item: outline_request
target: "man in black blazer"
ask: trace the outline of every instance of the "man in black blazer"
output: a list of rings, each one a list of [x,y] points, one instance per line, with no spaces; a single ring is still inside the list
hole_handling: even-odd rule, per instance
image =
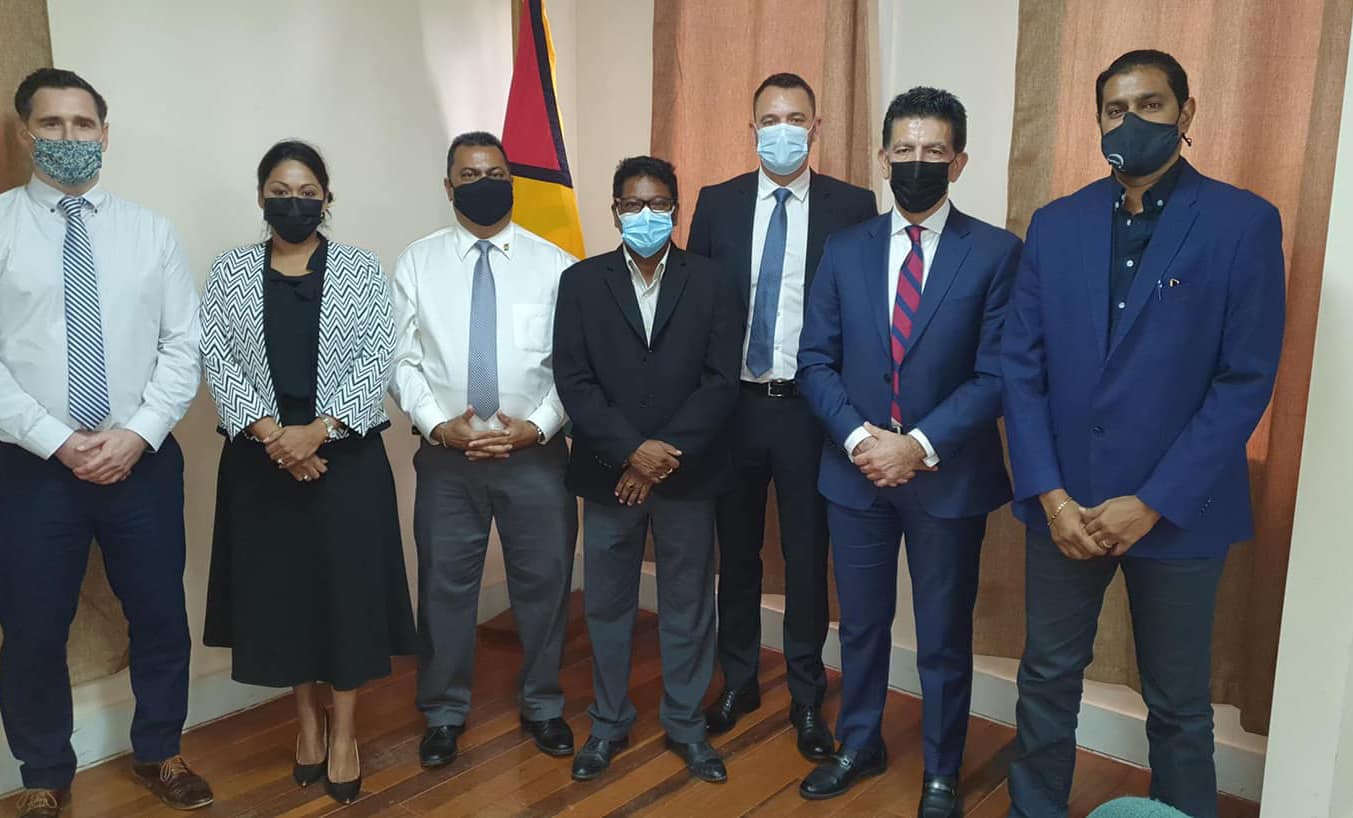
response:
[[[796,384],[796,361],[808,292],[828,234],[876,216],[874,193],[809,170],[808,155],[819,121],[813,91],[800,76],[785,73],[769,76],[753,94],[753,128],[761,168],[700,191],[687,250],[714,259],[735,285],[740,311],[749,320],[740,363],[741,394],[728,438],[736,468],[735,482],[719,501],[718,657],[726,685],[706,717],[711,734],[729,731],[740,715],[759,707],[760,606],[763,568],[760,553],[764,538],[768,483],[775,481],[786,587],[783,645],[792,700],[790,719],[798,731],[798,749],[807,759],[822,760],[834,751],[833,738],[820,713],[827,683],[821,655],[828,628],[826,506],[816,486],[824,433]]]
[[[640,576],[647,532],[652,526],[658,573],[664,696],[660,711],[669,747],[683,759],[693,776],[712,783],[727,780],[722,758],[706,741],[706,723],[699,706],[712,678],[715,640],[714,579],[715,497],[731,482],[731,460],[721,439],[737,398],[738,353],[744,321],[731,282],[708,261],[671,245],[670,237],[677,204],[677,181],[671,164],[657,158],[639,157],[623,160],[615,173],[613,211],[624,242],[619,249],[582,261],[564,272],[560,283],[554,331],[554,372],[559,395],[573,423],[574,442],[567,477],[568,487],[584,499],[585,613],[593,649],[595,700],[589,711],[594,727],[572,766],[575,780],[600,777],[624,743],[637,714],[627,692]]]

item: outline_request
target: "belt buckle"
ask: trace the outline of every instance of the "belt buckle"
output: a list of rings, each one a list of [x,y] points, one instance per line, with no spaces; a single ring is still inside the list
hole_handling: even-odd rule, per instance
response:
[[[905,434],[905,428],[901,422],[893,420],[889,422],[889,427],[892,432],[899,435]]]
[[[794,393],[794,381],[786,380],[771,380],[766,385],[766,393],[768,397],[775,398],[784,398],[793,397]]]

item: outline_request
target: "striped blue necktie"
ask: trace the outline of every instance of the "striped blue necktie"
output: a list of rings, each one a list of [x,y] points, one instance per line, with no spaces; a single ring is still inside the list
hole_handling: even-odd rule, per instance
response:
[[[746,366],[753,375],[759,377],[773,367],[773,352],[787,242],[787,218],[786,201],[791,194],[789,189],[781,187],[773,192],[776,201],[768,226],[758,273],[756,294],[751,321]]]
[[[467,382],[467,399],[478,417],[487,420],[492,418],[499,409],[498,365],[496,347],[497,334],[496,323],[497,314],[495,281],[488,256],[493,246],[489,240],[478,240],[475,245],[480,254],[474,269],[470,310],[470,331]]]
[[[103,328],[101,321],[97,272],[89,239],[82,217],[82,210],[89,203],[82,197],[64,197],[59,203],[68,221],[63,253],[64,298],[68,348],[68,396],[70,417],[86,429],[95,429],[108,417],[110,410],[105,361]]]

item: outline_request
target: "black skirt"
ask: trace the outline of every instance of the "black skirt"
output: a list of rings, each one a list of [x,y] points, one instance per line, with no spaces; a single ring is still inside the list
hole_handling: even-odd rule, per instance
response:
[[[417,640],[407,583],[393,477],[380,434],[326,443],[317,454],[328,461],[328,472],[315,482],[299,482],[269,459],[262,445],[241,436],[225,444],[220,460],[214,536],[204,638],[206,645],[233,648],[233,678],[240,683],[284,688],[310,682],[326,682],[340,690],[350,690],[391,673],[390,656],[416,654]]]

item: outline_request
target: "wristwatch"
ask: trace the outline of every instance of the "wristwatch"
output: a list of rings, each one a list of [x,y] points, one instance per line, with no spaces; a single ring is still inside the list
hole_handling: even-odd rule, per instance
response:
[[[326,429],[326,442],[335,441],[342,438],[342,430],[336,421],[326,415],[321,415],[319,419]]]
[[[544,430],[533,421],[527,420],[526,422],[531,424],[537,431],[537,445],[545,445],[547,441],[547,438]]]

